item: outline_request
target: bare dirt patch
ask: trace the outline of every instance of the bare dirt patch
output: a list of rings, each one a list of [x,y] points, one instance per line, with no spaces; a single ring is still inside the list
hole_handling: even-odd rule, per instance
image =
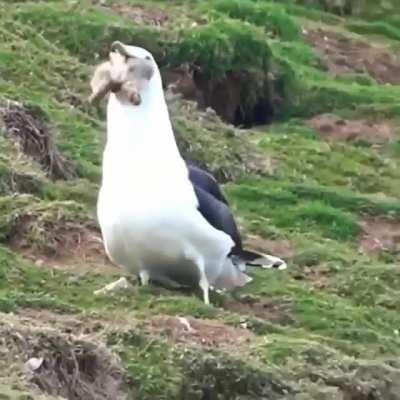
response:
[[[62,315],[45,309],[35,309],[25,308],[18,311],[18,324],[27,328],[41,328],[44,326],[50,326],[58,332],[64,334],[73,334],[77,336],[94,334],[108,330],[110,325],[112,324],[113,328],[120,325],[120,322],[114,319],[109,321],[105,319],[101,321],[91,318],[79,317],[76,315],[63,313]]]
[[[164,316],[158,316],[153,318],[149,321],[148,326],[153,333],[160,335],[166,335],[175,342],[182,343],[186,343],[199,344],[203,346],[212,347],[239,346],[248,342],[252,339],[253,334],[247,330],[230,326],[217,321],[204,319],[197,319],[190,317],[185,318]]]
[[[359,241],[359,250],[368,254],[377,251],[393,251],[397,252],[400,251],[400,221],[396,221],[387,219],[368,218],[363,220],[361,224],[363,231]]]
[[[322,136],[327,139],[343,141],[364,141],[369,143],[378,145],[386,142],[395,136],[394,128],[388,122],[381,122],[379,123],[366,120],[347,120],[331,114],[322,114],[310,119],[307,124]]]
[[[118,357],[106,348],[105,344],[93,335],[88,335],[79,337],[62,333],[48,326],[43,327],[21,324],[16,316],[1,314],[0,325],[0,364],[2,371],[6,370],[9,376],[15,373],[19,382],[24,381],[27,388],[31,387],[40,389],[44,393],[72,400],[101,400],[122,399],[126,398],[122,390],[124,372]]]
[[[43,114],[39,109],[29,108],[20,104],[15,102],[8,101],[0,103],[0,130],[4,130],[5,134],[9,137],[13,139],[19,144],[21,151],[36,161],[51,179],[71,179],[75,175],[71,167],[56,149],[51,131],[47,125]]]
[[[359,40],[346,37],[337,33],[318,28],[314,30],[309,30],[304,33],[305,40],[315,47],[320,56],[323,63],[328,71],[335,75],[342,75],[352,73],[367,73],[379,83],[400,84],[400,58],[395,56],[384,49],[372,45],[364,41]]]
[[[41,243],[33,243],[31,234],[32,226],[37,222],[26,217],[23,221],[19,221],[15,226],[10,236],[9,245],[12,249],[19,252],[39,266],[44,265],[44,266],[67,265],[76,262],[80,264],[87,263],[87,264],[98,263],[107,265],[112,269],[112,265],[105,253],[102,239],[100,233],[95,225],[91,223],[84,224],[79,222],[75,223],[65,222],[55,223],[42,228],[47,239]]]
[[[112,10],[112,11],[129,19],[139,24],[145,25],[162,26],[166,25],[167,23],[171,21],[171,18],[167,12],[161,9],[154,7],[148,8],[138,5],[134,5],[126,4],[119,2],[114,2],[108,6],[102,6]]]
[[[267,298],[249,295],[243,295],[237,300],[226,300],[223,304],[224,309],[246,315],[252,315],[258,318],[268,321],[281,324],[288,324],[292,322],[292,319],[289,312],[290,304],[281,302],[280,303]]]

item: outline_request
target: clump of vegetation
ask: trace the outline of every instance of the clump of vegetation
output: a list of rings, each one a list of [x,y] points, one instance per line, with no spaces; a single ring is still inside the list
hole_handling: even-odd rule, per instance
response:
[[[265,74],[269,71],[271,55],[271,51],[265,39],[263,31],[249,24],[236,20],[224,18],[215,20],[206,25],[200,25],[184,31],[179,39],[176,50],[170,57],[176,64],[189,63],[193,68],[206,77],[215,79],[222,78],[229,72],[237,71],[240,72],[248,71],[250,78],[258,78],[261,85],[265,78]]]
[[[232,18],[243,20],[264,28],[272,37],[276,37],[285,41],[292,41],[298,39],[300,30],[298,26],[294,21],[287,13],[285,7],[278,4],[262,2],[254,2],[250,0],[217,0],[212,3],[212,7],[216,10]]]
[[[255,112],[255,107],[260,103],[266,110],[263,119],[269,119],[269,110],[273,109],[272,89],[269,74],[271,63],[271,52],[263,30],[246,22],[225,17],[214,20],[205,25],[198,25],[182,31],[175,48],[172,47],[168,59],[173,61],[173,65],[188,64],[193,72],[194,83],[202,94],[204,105],[213,107],[225,120],[238,125],[247,121]],[[224,100],[219,98],[224,96]]]
[[[225,125],[220,118],[213,112],[202,112],[198,109],[196,104],[191,102],[178,102],[170,106],[170,111],[175,133],[179,148],[184,158],[212,172],[220,182],[232,181],[247,174],[268,174],[268,169],[262,155],[257,151],[256,147],[244,139],[234,127]]]

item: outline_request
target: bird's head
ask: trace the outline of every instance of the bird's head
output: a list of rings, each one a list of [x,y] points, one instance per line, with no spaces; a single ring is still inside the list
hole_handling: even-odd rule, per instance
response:
[[[129,46],[117,41],[112,44],[109,56],[109,60],[103,63],[96,68],[91,82],[92,93],[89,99],[90,102],[96,102],[105,96],[112,91],[121,102],[136,105],[141,105],[143,92],[147,90],[149,84],[159,76],[158,67],[151,53],[142,48],[134,46]]]

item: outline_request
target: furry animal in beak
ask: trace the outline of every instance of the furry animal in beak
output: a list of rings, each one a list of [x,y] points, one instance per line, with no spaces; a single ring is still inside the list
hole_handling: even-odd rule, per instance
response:
[[[153,61],[146,58],[141,58],[129,53],[121,42],[114,42],[111,48],[112,50],[109,55],[109,61],[102,63],[95,69],[93,77],[90,84],[91,85],[92,93],[89,98],[89,103],[94,103],[99,101],[106,96],[109,92],[113,92],[123,102],[131,103],[136,106],[140,105],[142,101],[140,91],[152,77],[154,73]]]

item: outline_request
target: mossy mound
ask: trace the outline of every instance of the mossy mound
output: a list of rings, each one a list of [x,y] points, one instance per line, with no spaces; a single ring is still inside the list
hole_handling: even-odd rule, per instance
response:
[[[204,112],[198,109],[197,105],[192,102],[178,101],[170,105],[171,116],[177,141],[184,158],[212,172],[220,182],[231,181],[247,174],[255,174],[266,175],[270,173],[267,162],[254,146],[240,132],[232,126],[228,126],[211,110]]]
[[[20,249],[29,249],[33,251],[37,254],[43,254],[52,255],[67,250],[68,247],[73,247],[73,243],[67,243],[71,236],[78,236],[73,240],[79,243],[80,236],[89,230],[95,230],[96,226],[93,220],[91,220],[84,206],[74,201],[54,201],[46,202],[27,194],[15,194],[17,195],[4,196],[0,198],[0,208],[2,216],[0,220],[0,240],[4,243],[8,243]]]

